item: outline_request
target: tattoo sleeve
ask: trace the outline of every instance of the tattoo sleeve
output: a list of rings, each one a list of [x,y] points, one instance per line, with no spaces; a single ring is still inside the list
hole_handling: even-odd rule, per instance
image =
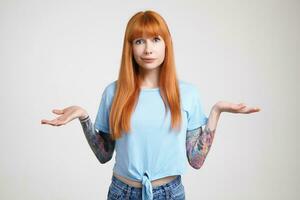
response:
[[[211,147],[214,138],[215,132],[215,130],[210,130],[206,125],[203,131],[201,127],[193,130],[187,131],[186,140],[186,152],[189,163],[192,167],[196,169],[200,169],[202,166]]]
[[[99,131],[99,132],[96,130],[89,116],[86,117],[86,118],[79,120],[83,129],[84,133],[89,145],[94,153],[101,164],[103,164],[107,162],[112,158],[115,147],[115,140],[112,140],[110,134]]]

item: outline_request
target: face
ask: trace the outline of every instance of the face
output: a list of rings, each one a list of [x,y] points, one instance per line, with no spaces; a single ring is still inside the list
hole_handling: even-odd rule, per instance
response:
[[[135,60],[139,66],[145,70],[151,70],[156,68],[160,66],[164,60],[165,56],[165,43],[162,37],[160,36],[156,36],[158,37],[151,37],[147,38],[145,37],[137,38],[133,40],[133,55]]]

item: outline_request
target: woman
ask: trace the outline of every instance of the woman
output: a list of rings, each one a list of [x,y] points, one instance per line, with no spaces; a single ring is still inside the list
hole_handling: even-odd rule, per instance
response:
[[[78,106],[71,106],[61,110],[54,108],[53,113],[61,115],[54,120],[42,120],[41,123],[56,126],[64,125],[74,119],[79,118],[89,145],[101,163],[106,163],[112,158],[114,150],[116,150],[116,160],[113,170],[113,174],[107,197],[109,199],[185,199],[185,191],[181,181],[181,176],[186,170],[186,159],[193,168],[198,169],[202,166],[211,146],[215,133],[219,117],[222,112],[241,113],[248,113],[259,112],[259,108],[248,107],[244,104],[238,104],[222,101],[217,102],[211,109],[208,119],[203,111],[200,96],[195,85],[178,79],[176,74],[171,36],[166,23],[160,15],[153,11],[137,12],[128,22],[125,34],[121,64],[118,79],[106,86],[102,96],[95,123],[93,124],[86,110]]]

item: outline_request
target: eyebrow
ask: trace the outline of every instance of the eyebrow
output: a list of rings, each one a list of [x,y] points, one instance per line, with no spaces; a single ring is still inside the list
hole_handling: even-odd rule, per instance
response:
[[[154,38],[156,37],[161,38],[161,36],[159,35],[156,36],[148,37],[147,38],[143,37],[138,37],[133,40],[133,41],[141,39]]]

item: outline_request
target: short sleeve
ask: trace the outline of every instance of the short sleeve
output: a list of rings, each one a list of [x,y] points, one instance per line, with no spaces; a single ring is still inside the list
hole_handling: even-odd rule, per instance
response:
[[[109,101],[107,90],[107,88],[106,87],[104,91],[102,94],[100,105],[99,104],[97,115],[95,121],[95,127],[96,129],[106,133],[109,133],[109,114],[110,110]]]
[[[187,130],[192,130],[200,127],[207,124],[208,119],[204,112],[202,104],[202,101],[199,92],[198,92],[196,87],[193,87],[192,93],[191,95],[191,99],[190,104],[191,102],[190,108],[188,114],[188,119]]]

